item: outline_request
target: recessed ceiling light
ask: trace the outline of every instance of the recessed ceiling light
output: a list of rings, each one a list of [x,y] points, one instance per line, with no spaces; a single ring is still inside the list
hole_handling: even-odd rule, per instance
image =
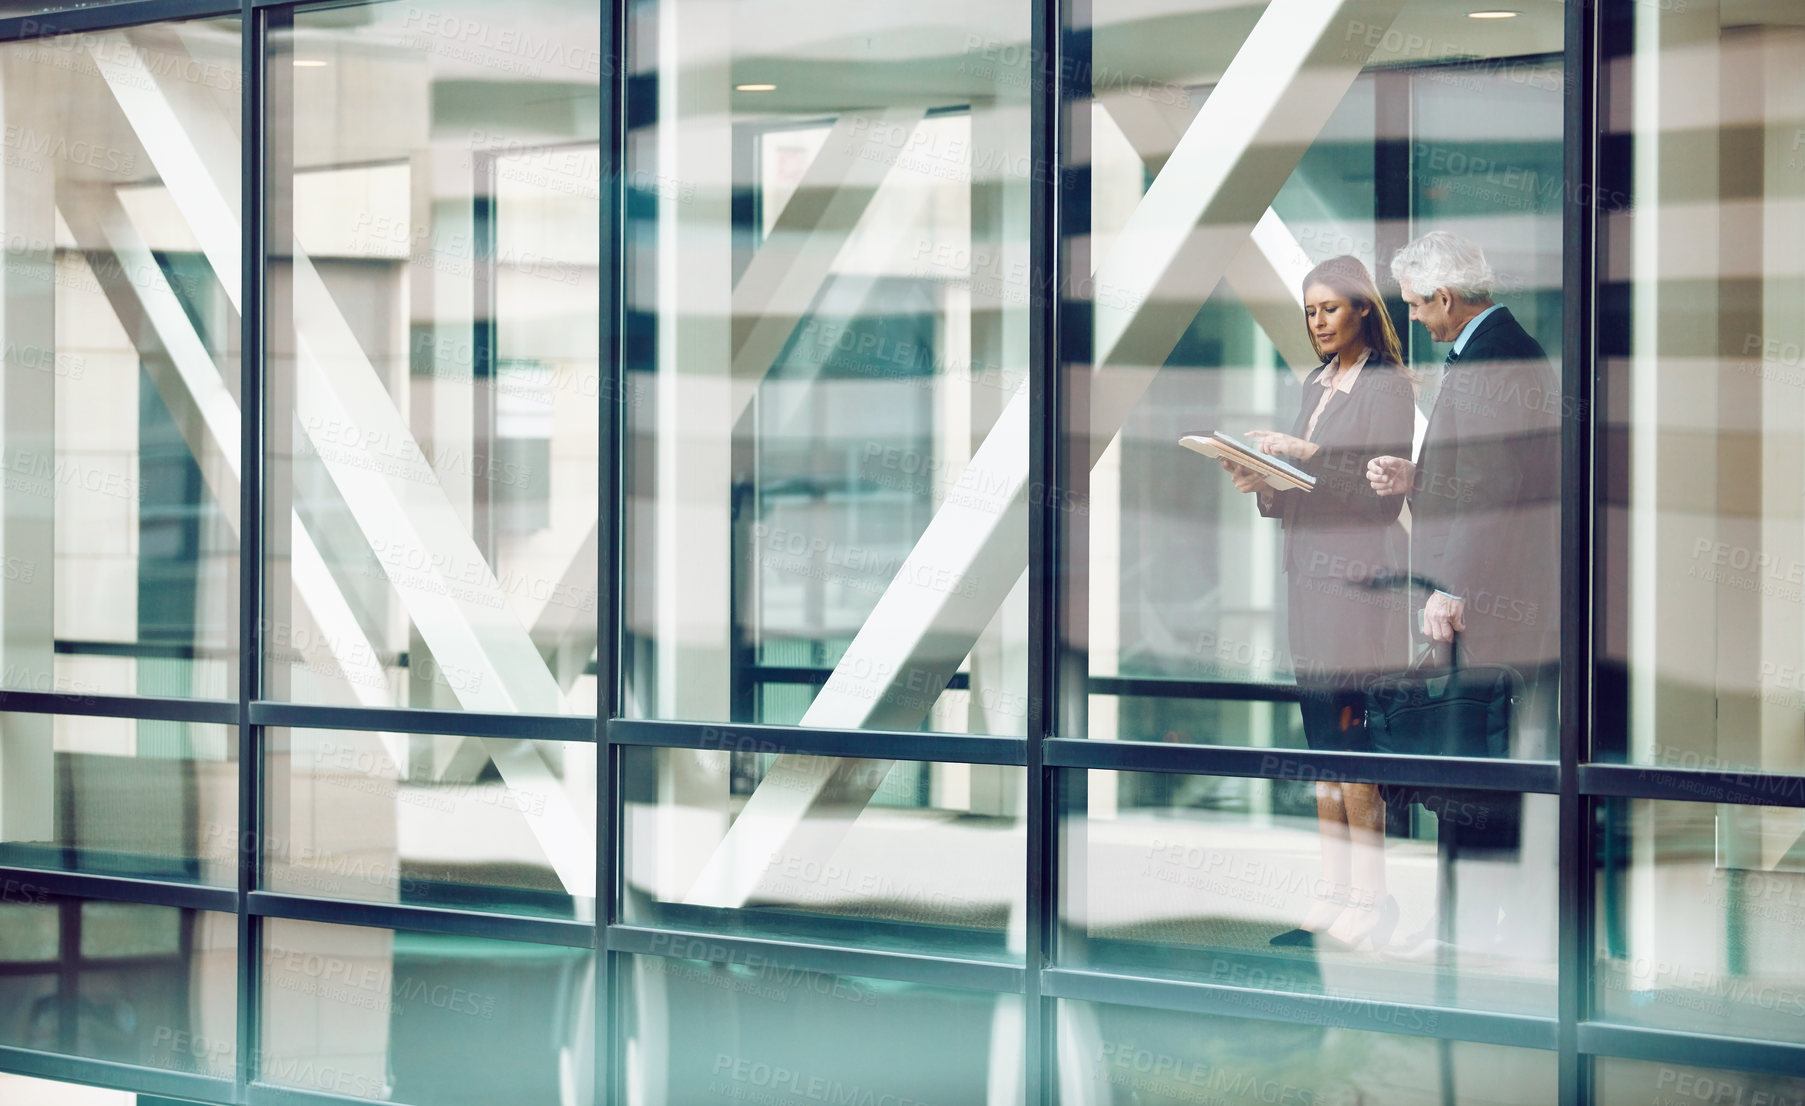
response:
[[[1514,18],[1522,13],[1512,10],[1482,10],[1468,13],[1468,18],[1475,19],[1505,19]]]
[[[293,66],[299,68],[305,68],[324,67],[328,64],[326,60],[310,59],[294,59]]]
[[[777,86],[773,84],[763,83],[750,83],[746,84],[740,84],[735,86],[737,91],[748,92],[766,92],[775,91]]]

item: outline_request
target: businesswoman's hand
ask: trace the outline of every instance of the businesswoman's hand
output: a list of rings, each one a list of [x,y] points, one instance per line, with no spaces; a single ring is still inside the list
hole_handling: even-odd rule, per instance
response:
[[[1366,475],[1372,489],[1378,496],[1388,496],[1408,493],[1412,488],[1416,466],[1410,461],[1396,456],[1379,456],[1369,461]]]
[[[1287,457],[1307,461],[1315,455],[1318,449],[1316,444],[1294,436],[1274,431],[1254,430],[1245,435],[1259,451],[1275,456]]]
[[[1219,462],[1229,474],[1236,489],[1245,493],[1259,492],[1267,488],[1264,478],[1251,470],[1224,459]]]

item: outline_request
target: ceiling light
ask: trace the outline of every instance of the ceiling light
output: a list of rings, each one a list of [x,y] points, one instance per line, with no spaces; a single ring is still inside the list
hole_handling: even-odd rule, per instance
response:
[[[1467,13],[1469,19],[1505,19],[1514,18],[1522,13],[1512,10],[1482,10]]]
[[[325,60],[311,59],[294,59],[293,66],[299,68],[307,68],[324,67],[328,64]]]
[[[740,84],[735,86],[737,91],[748,92],[766,92],[775,91],[777,86],[773,84],[763,83],[751,83],[747,84]]]

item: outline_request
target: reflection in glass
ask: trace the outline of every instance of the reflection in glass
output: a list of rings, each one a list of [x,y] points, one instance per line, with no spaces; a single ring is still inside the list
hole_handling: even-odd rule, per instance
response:
[[[1599,855],[1597,953],[1594,999],[1600,1017],[1649,1027],[1805,1042],[1805,866],[1797,845],[1805,813],[1794,809],[1637,800],[1610,801]]]
[[[1347,671],[1349,655],[1327,628],[1375,618],[1323,620],[1325,597],[1373,612],[1399,606],[1407,628],[1364,626],[1365,663],[1397,651],[1409,662],[1430,645],[1418,629],[1428,590],[1369,591],[1358,586],[1405,568],[1463,601],[1465,666],[1494,666],[1494,702],[1519,699],[1484,755],[1552,757],[1558,584],[1558,433],[1561,335],[1563,36],[1561,7],[1541,4],[1502,21],[1469,21],[1466,3],[1434,1],[1337,12],[1307,29],[1285,24],[1285,6],[1183,4],[1166,16],[1161,37],[1208,48],[1158,49],[1137,35],[1103,32],[1134,19],[1132,7],[1097,5],[1093,63],[1097,78],[1072,154],[1088,171],[1088,213],[1066,248],[1096,282],[1075,298],[1091,320],[1089,349],[1068,350],[1068,375],[1082,396],[1067,427],[1089,510],[1072,515],[1072,546],[1088,573],[1068,594],[1088,621],[1071,643],[1090,672],[1090,709],[1061,720],[1062,732],[1099,738],[1247,745],[1285,744],[1307,730],[1321,668]],[[1403,432],[1377,424],[1351,366],[1324,390],[1329,351],[1305,310],[1311,269],[1347,257],[1371,273],[1402,348]],[[1237,438],[1262,430],[1261,446],[1316,470],[1322,491],[1253,498],[1211,463],[1177,447],[1181,435],[1216,430]],[[1381,500],[1409,498],[1411,538],[1382,547],[1303,505],[1359,494],[1369,460],[1396,456],[1403,481]],[[1440,232],[1473,243],[1489,264],[1472,271],[1419,266],[1406,290],[1392,264],[1405,245]],[[1458,751],[1413,738],[1385,750],[1429,754]],[[1283,103],[1254,127],[1242,123],[1253,104]],[[1444,368],[1449,350],[1470,341],[1474,357]],[[1360,730],[1361,696],[1350,690],[1343,700]],[[1427,301],[1434,320],[1407,306],[1411,295]],[[1392,651],[1385,637],[1404,631],[1412,640]],[[1448,669],[1445,644],[1428,663]],[[1309,80],[1308,96],[1280,86]],[[1194,141],[1233,131],[1233,142]]]
[[[0,1044],[226,1079],[234,1078],[236,1058],[236,921],[231,915],[146,905],[60,898],[10,880],[0,901],[0,1043]]]
[[[1061,1058],[1059,1073],[1062,1101],[1115,1106],[1190,1106],[1219,1103],[1254,1104],[1384,1103],[1388,1106],[1449,1106],[1454,1103],[1484,1103],[1499,1106],[1541,1106],[1558,1100],[1555,1053],[1393,1034],[1390,1030],[1434,1031],[1434,1024],[1413,1024],[1434,1015],[1402,1013],[1414,1023],[1403,1027],[1374,1012],[1371,1029],[1354,1030],[1066,1001],[1059,1003]]]
[[[1027,547],[1030,123],[1029,5],[1019,0],[983,0],[940,12],[806,0],[786,5],[776,28],[756,11],[695,0],[662,0],[644,10],[632,70],[660,78],[631,84],[626,158],[628,362],[625,653],[629,713],[643,717],[1008,734],[1027,732]],[[817,24],[847,32],[815,40]]]
[[[0,403],[7,412],[0,442],[0,596],[7,623],[0,686],[22,690],[223,698],[236,686],[239,405],[239,144],[240,24],[233,17],[11,43],[0,47],[3,108],[6,266],[0,276]],[[49,819],[51,720],[14,717],[0,746],[9,792],[17,784],[43,797],[38,813]]]
[[[916,984],[811,972],[771,956],[752,954],[724,963],[650,956],[629,957],[624,975],[628,1054],[639,1058],[629,1074],[628,1100],[647,1103],[773,1102],[877,1102],[893,1104],[1018,1106],[1022,1101],[1022,1001],[1019,995],[945,989]]]
[[[1594,1100],[1599,1106],[1657,1106],[1702,1103],[1741,1106],[1794,1106],[1805,1101],[1805,1076],[1730,1071],[1686,1065],[1600,1057],[1595,1060],[1593,1080]]]
[[[1411,1003],[1552,1015],[1555,1004],[1555,797],[1385,786],[1389,831],[1382,850],[1383,886],[1349,886],[1347,874],[1324,866],[1317,817],[1319,789],[1342,786],[1280,764],[1281,779],[1256,779],[1095,771],[1065,776],[1064,840],[1071,854],[1062,907],[1064,959],[1070,963],[1226,985]],[[1277,940],[1326,903],[1337,909],[1371,905],[1378,898],[1391,922],[1350,946],[1321,933],[1308,940]]]
[[[0,805],[8,808],[6,840],[0,842],[0,864],[235,886],[238,859],[237,806],[238,776],[236,728],[222,725],[93,716],[43,716],[8,713],[0,716],[0,739],[21,743],[46,730],[54,742],[44,777],[0,772]],[[43,817],[12,822],[12,804],[41,800]]]
[[[271,890],[310,895],[587,918],[593,916],[595,746],[584,744],[355,731],[266,730],[271,784],[265,807],[266,882]]]
[[[622,759],[625,921],[765,935],[782,935],[892,949],[933,949],[974,956],[1020,960],[1024,902],[1024,771],[1021,767],[778,755],[724,741],[721,750],[624,749]]]
[[[1805,763],[1805,522],[1801,518],[1799,437],[1805,429],[1805,312],[1800,311],[1805,232],[1796,215],[1805,190],[1799,135],[1805,118],[1794,75],[1805,65],[1805,45],[1793,10],[1723,4],[1626,6],[1614,39],[1620,53],[1600,63],[1600,142],[1618,156],[1600,161],[1598,280],[1615,293],[1600,298],[1600,407],[1599,539],[1601,712],[1600,758],[1673,768],[1799,772]]]
[[[493,1106],[498,1103],[568,1106],[591,1101],[593,1031],[588,1019],[593,1004],[593,954],[585,950],[273,919],[265,927],[263,966],[265,1037],[260,1076],[263,1081],[323,1093],[428,1106]]]
[[[600,9],[575,3],[505,8],[451,0],[300,12],[271,35],[271,228],[268,658],[270,696],[302,702],[557,714],[594,710],[598,483],[600,158],[599,147]]]
[[[106,1089],[0,1073],[0,1101],[13,1102],[28,1102],[38,1106],[142,1106],[146,1100],[132,1092]]]

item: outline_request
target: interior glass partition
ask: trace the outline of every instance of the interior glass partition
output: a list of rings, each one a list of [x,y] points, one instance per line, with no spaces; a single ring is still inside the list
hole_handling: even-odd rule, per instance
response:
[[[554,4],[499,13],[481,5],[383,3],[296,13],[271,30],[269,43],[269,398],[285,415],[269,424],[267,688],[272,697],[324,704],[550,714],[593,712],[597,593],[599,229],[601,165],[596,97],[603,70],[597,14]]]
[[[1029,229],[1031,60],[1024,51],[1028,3],[994,0],[943,13],[804,2],[757,14],[728,5],[675,0],[639,7],[629,25],[630,98],[623,164],[628,195],[625,392],[625,706],[632,717],[1020,735],[1027,729],[1026,481],[1028,460]]]

